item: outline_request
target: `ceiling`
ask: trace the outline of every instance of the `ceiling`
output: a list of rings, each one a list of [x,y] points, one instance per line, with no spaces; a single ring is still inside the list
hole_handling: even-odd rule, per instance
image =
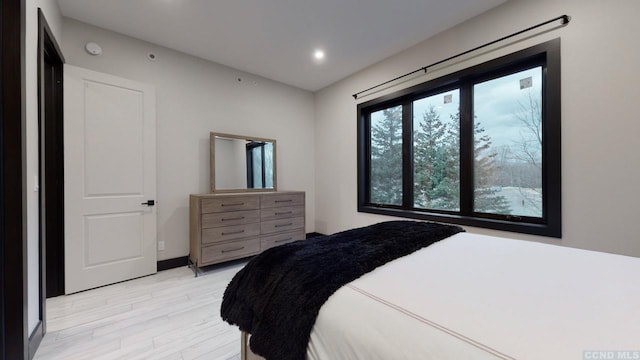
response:
[[[68,17],[238,69],[310,91],[316,91],[479,14],[505,2],[504,0],[236,0],[58,0],[62,14]],[[317,47],[323,49],[326,55],[323,61],[314,60],[312,54]]]

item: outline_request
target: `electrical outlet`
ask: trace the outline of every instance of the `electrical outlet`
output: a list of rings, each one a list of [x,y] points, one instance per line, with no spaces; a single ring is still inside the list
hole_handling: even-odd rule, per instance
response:
[[[158,241],[158,250],[161,251],[165,250],[165,242],[163,241]]]

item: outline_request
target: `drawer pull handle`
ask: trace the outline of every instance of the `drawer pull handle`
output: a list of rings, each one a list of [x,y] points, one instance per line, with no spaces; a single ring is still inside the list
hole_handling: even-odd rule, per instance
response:
[[[276,217],[278,215],[284,215],[291,214],[294,212],[292,211],[288,211],[286,212],[277,212],[275,213]]]
[[[274,226],[277,228],[284,227],[293,225],[293,223],[288,223],[286,224],[278,224]]]
[[[242,220],[246,217],[243,216],[242,217],[230,218],[224,219],[226,218],[222,218],[221,221],[227,221]]]
[[[291,199],[287,199],[289,200],[275,200],[275,203],[279,203],[290,202],[294,201]]]
[[[241,231],[227,232],[222,232],[221,235],[228,235],[244,233],[246,231],[244,230],[239,230]]]
[[[234,203],[228,204],[222,203],[221,205],[222,207],[229,206],[240,206],[244,205],[244,202],[240,202],[242,203]]]
[[[290,238],[278,240],[275,240],[275,243],[278,243],[292,240],[293,238],[290,237]]]
[[[225,253],[238,251],[243,249],[245,248],[243,245],[242,247],[231,249],[226,250],[222,250],[221,253]]]

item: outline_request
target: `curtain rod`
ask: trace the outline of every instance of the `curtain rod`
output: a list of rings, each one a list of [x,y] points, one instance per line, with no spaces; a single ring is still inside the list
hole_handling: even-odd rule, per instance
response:
[[[484,44],[458,54],[436,62],[416,70],[410,72],[366,89],[352,95],[354,99],[358,99],[358,95],[380,87],[403,78],[422,71],[427,74],[427,69],[438,65],[459,57],[505,40],[522,34],[554,22],[561,20],[561,25],[566,25],[571,21],[571,17],[567,15],[562,15],[552,19],[527,28],[523,30],[516,32],[493,41]]]

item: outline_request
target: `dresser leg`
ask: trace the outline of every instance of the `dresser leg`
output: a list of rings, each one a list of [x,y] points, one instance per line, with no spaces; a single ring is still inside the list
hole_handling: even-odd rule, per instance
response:
[[[198,268],[196,264],[191,260],[191,257],[188,257],[188,267],[192,269],[194,273],[194,277],[198,278]]]
[[[246,332],[242,331],[241,334],[241,360],[247,360],[247,353],[248,339],[248,335]]]

